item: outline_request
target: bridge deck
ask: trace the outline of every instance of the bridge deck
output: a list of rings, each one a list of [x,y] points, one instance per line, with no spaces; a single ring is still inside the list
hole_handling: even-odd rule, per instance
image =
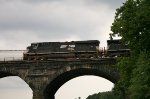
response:
[[[103,61],[108,61],[106,62],[110,61],[114,61],[117,59],[113,58],[100,58],[96,59],[57,59],[43,60],[28,60],[30,61],[26,60],[19,60],[5,61],[0,61],[0,64],[11,63],[34,63],[39,62],[37,63],[43,62],[41,63],[52,62],[86,62],[90,61],[88,62],[95,61],[99,62],[97,61],[101,62],[100,61],[102,62]]]

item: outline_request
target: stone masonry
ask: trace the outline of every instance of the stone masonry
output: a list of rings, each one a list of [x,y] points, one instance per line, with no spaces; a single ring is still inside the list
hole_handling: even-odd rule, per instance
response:
[[[104,58],[100,59],[87,59],[63,60],[59,60],[39,61],[14,61],[0,62],[0,78],[6,77],[9,76],[18,76],[21,78],[29,85],[33,92],[33,99],[55,99],[55,94],[60,87],[66,82],[76,77],[84,75],[94,75],[102,77],[107,79],[114,83],[116,83],[118,80],[119,79],[119,75],[117,71],[114,67],[115,63],[115,59],[111,58]]]

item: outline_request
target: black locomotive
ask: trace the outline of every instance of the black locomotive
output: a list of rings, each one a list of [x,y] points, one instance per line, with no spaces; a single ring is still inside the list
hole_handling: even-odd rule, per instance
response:
[[[87,41],[80,41],[62,42],[47,42],[31,43],[31,46],[27,47],[27,52],[23,54],[23,60],[41,60],[58,59],[83,59],[94,58],[111,57],[120,57],[129,56],[130,54],[130,50],[127,45],[123,45],[121,42],[121,40],[107,40],[107,49],[103,48],[103,50],[99,50],[99,46],[100,42],[97,40],[89,40]]]
[[[23,59],[26,60],[40,60],[57,59],[69,59],[73,58],[71,59],[84,58],[97,58],[99,53],[99,43],[101,43],[97,40],[89,40],[87,41],[79,41],[63,42],[45,42],[35,43],[31,43],[31,46],[27,47],[27,52],[23,54]]]
[[[110,57],[125,57],[130,55],[130,48],[129,50],[128,45],[124,45],[121,41],[122,40],[107,40],[107,56]]]

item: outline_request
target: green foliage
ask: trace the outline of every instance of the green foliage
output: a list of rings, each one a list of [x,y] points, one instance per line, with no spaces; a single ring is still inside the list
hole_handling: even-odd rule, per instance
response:
[[[115,95],[111,92],[103,92],[101,93],[96,94],[92,95],[91,95],[85,99],[121,99],[119,97]]]
[[[146,52],[141,52],[140,54],[133,56],[119,59],[119,61],[117,65],[117,67],[120,73],[120,79],[116,85],[115,84],[114,92],[120,96],[124,99],[128,98],[131,99],[150,99],[150,53],[145,51]]]
[[[117,84],[116,84],[114,89],[113,89],[115,93],[122,97],[123,98],[125,98],[125,94],[127,93],[127,88],[129,87],[130,83],[130,81],[132,73],[133,68],[135,68],[135,61],[133,60],[136,60],[136,57],[125,57],[118,59],[118,63],[117,66],[118,70],[120,73],[120,79]]]
[[[130,48],[137,51],[146,50],[150,49],[150,38],[149,40],[150,34],[150,27],[149,29],[150,23],[150,1],[148,0],[127,0],[125,4],[124,2],[124,5],[118,9],[117,10],[114,22],[112,25],[111,29],[113,32],[113,34],[116,34],[122,37],[122,39],[125,43],[129,44]]]
[[[137,63],[135,64],[136,66],[136,68],[134,68],[133,73],[133,77],[131,79],[131,85],[129,87],[129,97],[132,99],[150,99],[150,54],[146,52],[142,52],[137,60]]]
[[[150,0],[127,0],[123,5],[123,6],[118,9],[117,10],[114,22],[112,25],[111,30],[113,31],[113,35],[117,34],[118,35],[122,37],[122,41],[126,44],[128,44],[132,52],[130,57],[123,58],[119,59],[119,61],[117,65],[117,67],[120,73],[120,78],[119,82],[115,85],[114,92],[119,95],[124,99],[128,98],[131,99],[150,99],[150,37]]]
[[[130,46],[132,42],[136,42],[135,33],[137,32],[135,32],[136,30],[134,29],[136,24],[135,21],[135,14],[136,14],[135,12],[137,8],[135,3],[136,2],[132,0],[128,0],[123,6],[116,10],[117,11],[116,14],[114,22],[112,25],[111,29],[113,32],[113,34],[116,34],[122,37],[122,40],[126,41],[126,43],[130,43]]]

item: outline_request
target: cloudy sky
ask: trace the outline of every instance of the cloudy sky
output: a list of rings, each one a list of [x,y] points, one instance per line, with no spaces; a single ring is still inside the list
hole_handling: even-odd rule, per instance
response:
[[[0,49],[25,49],[31,42],[50,41],[59,41],[82,40],[87,40],[96,39],[101,41],[101,46],[107,45],[105,40],[109,38],[110,28],[114,18],[115,9],[119,7],[122,4],[123,0],[0,0]]]
[[[109,39],[110,27],[114,19],[115,13],[115,9],[121,6],[122,4],[125,0],[0,0],[0,50],[5,49],[26,49],[27,46],[32,42],[39,42],[60,41],[83,40],[100,40],[101,44],[100,46],[106,46],[106,40]],[[5,92],[2,90],[2,85],[10,85],[8,84],[9,83],[0,85],[0,99],[11,99],[9,98],[4,98]],[[0,84],[3,83],[7,82],[11,79],[5,78],[7,79],[0,80]],[[13,78],[15,79],[10,82],[14,81],[18,84],[18,78]],[[63,97],[65,98],[60,97],[62,98],[55,98],[58,99],[70,99],[72,98]],[[19,88],[11,87],[9,89],[17,90]],[[105,79],[100,81],[105,83]],[[21,88],[24,87],[23,85]],[[3,94],[1,94],[2,92],[3,91]],[[27,98],[30,99],[32,98]]]

